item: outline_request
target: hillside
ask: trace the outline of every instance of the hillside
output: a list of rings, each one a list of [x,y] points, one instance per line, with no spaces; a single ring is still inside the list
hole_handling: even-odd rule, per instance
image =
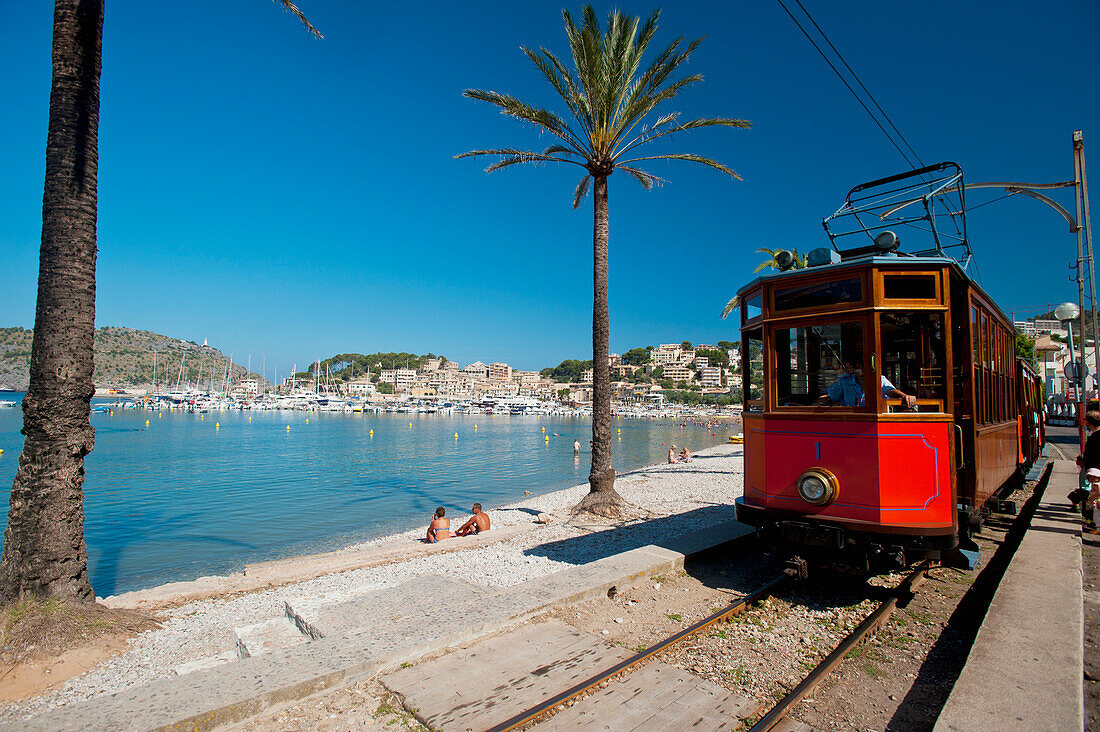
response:
[[[224,381],[227,356],[217,349],[147,331],[116,327],[106,327],[95,330],[95,382],[97,387],[152,384],[154,356],[154,348],[157,353],[157,382],[162,384],[168,381],[174,384],[180,374],[181,361],[184,366],[183,379],[193,381],[199,377],[201,367],[204,380],[209,379],[213,364],[215,382]],[[29,380],[29,363],[33,331],[17,327],[0,329],[0,386],[25,391]],[[233,378],[238,379],[246,376],[248,370],[237,364],[233,364]]]

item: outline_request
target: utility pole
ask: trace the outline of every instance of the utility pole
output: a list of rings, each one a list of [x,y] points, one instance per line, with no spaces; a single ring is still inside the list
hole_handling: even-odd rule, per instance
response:
[[[1078,130],[1073,132],[1073,141],[1075,176],[1075,195],[1077,208],[1078,236],[1079,243],[1083,235],[1089,270],[1090,290],[1092,305],[1091,318],[1094,342],[1093,346],[1094,362],[1094,371],[1100,370],[1100,332],[1097,328],[1096,293],[1092,239],[1083,143],[1083,132]],[[1085,338],[1082,334],[1082,354],[1084,351]],[[1095,380],[1100,374],[1093,374]]]

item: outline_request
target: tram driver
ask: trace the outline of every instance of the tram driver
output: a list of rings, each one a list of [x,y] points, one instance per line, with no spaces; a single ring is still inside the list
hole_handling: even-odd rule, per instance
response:
[[[865,393],[862,385],[863,379],[862,367],[853,361],[846,359],[843,363],[843,371],[833,384],[829,385],[826,389],[826,393],[819,396],[815,403],[819,405],[861,407],[865,405]],[[906,394],[892,384],[883,374],[880,378],[880,386],[884,398],[891,399],[900,399],[907,408],[912,409],[916,406],[916,396]]]

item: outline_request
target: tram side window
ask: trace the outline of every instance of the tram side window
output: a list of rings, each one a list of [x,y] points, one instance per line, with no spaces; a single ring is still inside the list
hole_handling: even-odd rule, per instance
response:
[[[742,339],[743,348],[742,361],[742,393],[744,412],[763,412],[763,385],[764,377],[762,332],[758,330],[751,332],[743,332]]]
[[[918,405],[918,409],[943,411],[943,402],[946,398],[946,368],[944,316],[939,312],[911,312],[907,313],[883,313],[880,318],[880,327],[882,350],[882,375],[895,387],[906,394],[914,395],[919,400],[940,400],[940,406]],[[888,412],[897,409],[897,405],[889,405]]]
[[[777,402],[779,407],[803,407],[817,404],[834,406],[861,407],[865,405],[863,376],[864,350],[863,326],[859,323],[845,322],[774,330],[776,364],[775,369]]]
[[[972,360],[974,364],[974,385],[972,389],[974,393],[974,419],[976,424],[981,423],[981,327],[981,321],[978,317],[978,308],[970,307],[970,336],[974,343],[974,356]]]

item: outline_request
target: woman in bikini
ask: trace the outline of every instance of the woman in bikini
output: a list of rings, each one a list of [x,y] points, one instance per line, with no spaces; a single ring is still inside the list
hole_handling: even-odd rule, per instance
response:
[[[451,538],[450,523],[449,519],[444,518],[446,510],[442,507],[438,507],[435,512],[432,520],[427,531],[425,543],[435,543],[442,539]]]

